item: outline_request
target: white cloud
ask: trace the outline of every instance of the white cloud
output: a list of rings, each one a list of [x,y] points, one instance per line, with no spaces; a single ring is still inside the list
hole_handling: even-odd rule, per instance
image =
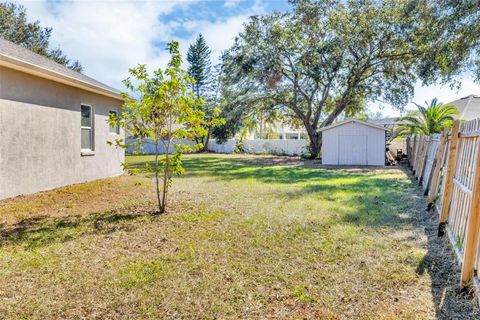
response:
[[[202,19],[186,19],[181,13],[200,0],[138,1],[133,0],[123,1],[71,1],[61,2],[20,0],[27,9],[27,14],[30,20],[40,20],[42,25],[53,27],[52,44],[59,47],[70,57],[78,60],[84,65],[86,74],[100,81],[122,90],[121,80],[127,77],[128,68],[144,62],[151,68],[164,67],[169,57],[164,48],[160,48],[154,44],[165,43],[173,39],[180,41],[181,52],[185,55],[189,45],[194,41],[198,33],[202,33],[212,51],[212,62],[216,63],[222,51],[227,49],[233,44],[235,36],[243,30],[243,25],[250,16],[266,13],[261,0],[257,0],[251,8],[233,9],[237,14],[226,17],[219,16],[213,21]],[[436,86],[422,87],[419,83],[415,87],[415,95],[413,101],[421,104],[435,97],[445,103],[470,94],[480,94],[480,86],[464,76],[462,88],[457,91],[445,86]],[[400,115],[399,111],[387,106],[380,108],[378,104],[371,104],[370,109],[374,111],[380,110],[386,116]],[[223,3],[226,7],[238,5],[236,0],[227,0]],[[175,37],[175,30],[188,31],[181,37]],[[166,21],[165,15],[175,13],[175,18]],[[222,5],[216,1],[210,5]],[[406,109],[414,109],[411,103]]]
[[[199,33],[203,35],[207,43],[211,50],[211,59],[213,64],[218,63],[222,52],[231,47],[234,43],[235,38],[243,29],[243,25],[248,21],[251,16],[265,14],[266,10],[261,0],[257,0],[251,8],[236,15],[225,18],[219,17],[216,21],[202,20],[193,20],[183,21],[182,26],[188,31],[192,33],[192,36],[186,40],[187,45],[184,50],[187,50],[189,44],[195,40]]]
[[[221,52],[231,46],[235,37],[242,29],[242,25],[251,15],[266,12],[259,1],[248,10],[226,18],[220,17],[214,21],[204,20],[188,20],[181,17],[182,10],[187,9],[199,0],[141,1],[72,1],[51,3],[47,0],[39,1],[20,0],[27,9],[27,16],[32,20],[39,20],[43,26],[53,27],[51,42],[54,47],[60,47],[68,57],[79,60],[85,68],[85,74],[114,87],[123,90],[121,80],[128,76],[128,69],[140,63],[145,63],[151,68],[164,68],[169,58],[167,52],[157,43],[165,43],[173,39],[180,41],[181,51],[185,55],[190,43],[194,41],[198,33],[202,33],[211,49],[213,63],[217,62]],[[175,36],[175,30],[184,29],[190,32],[182,38]],[[178,16],[166,22],[164,15],[174,13]]]
[[[166,14],[190,5],[193,1],[178,1],[146,2],[127,1],[117,2],[100,1],[92,2],[58,2],[53,8],[47,1],[35,2],[26,1],[22,4],[27,8],[27,14],[30,19],[40,20],[42,25],[54,27],[51,41],[53,46],[58,46],[70,57],[78,60],[84,65],[86,74],[115,87],[122,89],[121,80],[127,77],[128,68],[141,63],[146,63],[151,66],[163,66],[168,59],[166,51],[160,49],[155,46],[154,42],[168,41],[172,38],[171,29],[168,24],[159,20],[162,14]]]
[[[238,6],[242,0],[225,0],[224,5],[224,6],[228,8],[232,8]]]
[[[185,27],[195,33],[192,36],[187,42],[192,43],[199,32],[203,35],[212,52],[211,54],[212,62],[215,63],[219,61],[219,58],[222,52],[230,47],[234,42],[235,37],[243,30],[243,24],[247,21],[250,16],[249,14],[241,14],[243,15],[234,16],[227,19],[212,22],[204,20],[196,21],[190,21],[185,24]]]

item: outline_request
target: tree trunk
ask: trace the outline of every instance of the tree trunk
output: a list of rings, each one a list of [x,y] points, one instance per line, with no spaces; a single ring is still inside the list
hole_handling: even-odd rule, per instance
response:
[[[163,188],[162,193],[163,191],[162,198],[162,205],[160,209],[160,213],[164,213],[166,210],[167,200],[168,182],[169,164],[169,144],[165,156],[165,163],[163,179]]]
[[[208,146],[208,145],[210,138],[210,128],[209,128],[206,136],[205,137],[203,145],[202,152],[207,152],[209,151]]]
[[[159,183],[158,162],[159,164],[159,145],[158,147],[159,142],[158,139],[155,143],[155,174],[156,190],[158,205],[159,213],[162,213],[162,204],[160,196]]]
[[[310,156],[311,159],[317,159],[320,154],[321,149],[322,145],[322,134],[321,132],[317,132],[310,124],[304,124],[308,134],[310,142],[309,149],[311,155]]]

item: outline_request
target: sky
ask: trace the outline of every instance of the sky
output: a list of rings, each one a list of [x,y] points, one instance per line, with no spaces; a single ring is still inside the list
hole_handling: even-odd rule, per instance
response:
[[[70,0],[22,0],[17,2],[26,7],[29,20],[39,20],[43,26],[53,27],[51,43],[54,47],[60,47],[68,57],[79,60],[85,69],[84,73],[119,90],[125,90],[120,81],[128,76],[128,69],[141,63],[153,68],[163,68],[169,59],[165,47],[170,40],[179,40],[181,52],[185,55],[189,45],[193,42],[199,33],[203,34],[212,51],[212,62],[217,62],[222,51],[227,49],[233,44],[235,36],[242,31],[244,23],[253,15],[260,15],[275,11],[284,11],[290,8],[287,0],[175,0],[135,1],[130,0],[106,1],[86,0],[82,1]],[[446,103],[471,94],[480,95],[480,86],[472,81],[466,74],[462,79],[462,86],[459,90],[440,86],[422,87],[419,83],[415,87],[415,95],[412,101],[421,104],[436,97],[442,102]],[[384,116],[397,116],[401,113],[386,104],[369,103],[369,110],[373,112],[381,111]],[[410,104],[405,109],[413,109],[414,105]]]

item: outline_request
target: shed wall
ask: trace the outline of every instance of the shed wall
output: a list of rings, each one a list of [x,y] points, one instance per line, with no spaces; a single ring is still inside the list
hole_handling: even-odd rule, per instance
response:
[[[322,150],[322,163],[328,165],[340,165],[339,159],[349,155],[340,155],[341,151],[339,147],[340,141],[340,136],[366,136],[367,143],[366,154],[366,158],[367,165],[380,166],[385,166],[385,132],[386,131],[358,123],[351,122],[323,131],[322,134]],[[363,163],[355,163],[360,165]],[[350,152],[354,152],[352,149]]]

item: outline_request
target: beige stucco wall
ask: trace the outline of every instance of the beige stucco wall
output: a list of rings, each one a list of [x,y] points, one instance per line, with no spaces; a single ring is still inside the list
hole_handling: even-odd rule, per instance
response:
[[[122,174],[121,164],[124,160],[124,150],[109,146],[107,142],[123,136],[122,130],[119,135],[110,133],[107,122],[109,109],[120,111],[121,101],[9,69],[0,67],[0,199],[23,194],[27,194],[71,184]],[[80,119],[81,103],[92,105],[94,112],[94,135],[95,151],[93,156],[81,156]]]

